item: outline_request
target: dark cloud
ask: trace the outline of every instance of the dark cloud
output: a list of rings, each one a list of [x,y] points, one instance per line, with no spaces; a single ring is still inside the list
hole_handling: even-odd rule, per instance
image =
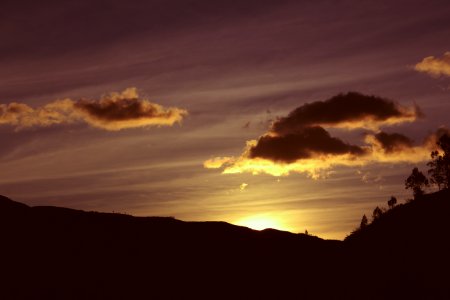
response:
[[[410,148],[413,146],[413,142],[411,139],[404,135],[397,133],[391,133],[381,132],[375,135],[374,136],[376,140],[377,140],[384,150],[385,152],[390,153],[398,151],[401,151],[406,148]]]
[[[367,151],[358,146],[349,144],[336,137],[332,137],[322,126],[331,126],[351,128],[373,128],[385,124],[393,124],[408,121],[422,115],[417,107],[404,107],[391,100],[375,96],[369,96],[354,92],[344,94],[339,94],[327,100],[304,104],[294,110],[286,117],[280,118],[273,123],[269,132],[258,139],[256,145],[252,146],[249,152],[250,158],[263,158],[275,161],[294,162],[299,159],[306,159],[315,157],[319,155],[340,155],[344,154],[359,155],[364,155]],[[389,134],[382,132],[374,136],[387,152],[391,152],[403,147],[412,146],[412,142],[405,136],[398,134]]]
[[[284,134],[292,132],[305,127],[318,125],[354,128],[368,127],[371,128],[386,124],[399,123],[414,120],[423,115],[418,107],[404,107],[388,99],[375,96],[369,96],[354,92],[337,95],[327,100],[304,104],[293,111],[286,117],[281,118],[274,122],[271,131],[277,134]]]
[[[99,100],[80,100],[74,103],[74,109],[80,112],[85,120],[87,122],[94,126],[110,130],[119,130],[125,128],[139,127],[151,125],[170,125],[180,121],[187,112],[178,108],[164,108],[160,105],[141,99],[134,88],[130,88],[119,94],[112,94]]]
[[[123,99],[119,101],[115,101],[111,99],[105,99],[100,102],[96,101],[82,100],[74,104],[76,108],[84,111],[88,114],[103,121],[122,121],[150,117],[157,117],[159,116],[170,117],[171,112],[160,113],[156,107],[151,105],[150,106],[146,106],[136,98],[129,99]]]
[[[260,137],[256,145],[250,149],[250,157],[254,158],[258,157],[268,159],[275,161],[289,162],[293,162],[299,159],[311,158],[321,154],[330,154],[335,155],[346,154],[361,155],[365,153],[363,149],[357,146],[348,144],[337,138],[331,136],[326,130],[319,126],[308,127],[294,133],[278,136],[267,135]]]
[[[224,168],[223,172],[230,174],[248,172],[253,174],[266,173],[275,176],[287,175],[293,172],[306,173],[315,178],[322,177],[322,172],[338,165],[351,166],[363,166],[374,162],[387,163],[418,162],[428,159],[431,147],[438,134],[434,133],[424,145],[414,146],[412,140],[400,133],[388,133],[379,131],[379,127],[397,124],[404,122],[412,122],[422,115],[418,107],[405,107],[385,98],[364,95],[359,93],[351,92],[346,94],[339,94],[325,101],[320,101],[306,104],[292,111],[288,116],[279,118],[272,123],[268,131],[256,140],[248,141],[243,153],[238,157],[218,157],[205,161],[204,166],[208,168]],[[330,127],[348,129],[371,129],[377,133],[368,133],[361,145],[350,144],[337,137],[333,137],[324,127]]]

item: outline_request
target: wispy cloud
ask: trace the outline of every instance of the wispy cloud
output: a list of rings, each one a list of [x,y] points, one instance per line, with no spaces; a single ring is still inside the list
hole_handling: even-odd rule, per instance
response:
[[[245,189],[247,188],[248,184],[246,183],[242,183],[242,185],[241,183],[239,187],[240,191],[246,190]]]
[[[414,67],[415,71],[423,72],[433,76],[450,76],[450,52],[445,52],[443,56],[440,58],[432,56],[425,57],[421,62],[417,63]]]
[[[186,110],[174,107],[165,108],[162,106],[140,98],[136,88],[128,88],[120,93],[111,93],[97,100],[91,100],[85,99],[75,100],[69,99],[57,100],[37,108],[32,108],[26,104],[13,102],[8,104],[0,104],[0,125],[9,125],[14,126],[19,129],[38,126],[43,127],[59,124],[68,124],[78,122],[84,122],[94,127],[106,130],[115,131],[128,128],[133,128],[151,126],[170,126],[177,122],[180,122],[187,113]]]

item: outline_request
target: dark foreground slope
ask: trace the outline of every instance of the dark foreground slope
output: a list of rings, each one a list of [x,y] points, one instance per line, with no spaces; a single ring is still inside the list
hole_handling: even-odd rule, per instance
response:
[[[152,299],[166,298],[173,299],[219,298],[238,299],[245,296],[249,297],[294,291],[299,295],[316,292],[309,288],[301,289],[302,280],[308,286],[310,282],[331,281],[330,264],[338,260],[333,257],[338,242],[322,240],[318,238],[273,230],[256,231],[222,222],[183,222],[175,219],[154,217],[143,218],[124,215],[87,212],[55,207],[31,207],[3,198],[0,202],[0,234],[2,241],[2,272],[7,274],[0,293],[5,293],[7,286],[9,295],[0,299],[28,297],[35,299]]]
[[[397,206],[383,214],[381,218],[377,220],[362,230],[358,230],[349,235],[345,240],[346,253],[352,257],[350,261],[354,269],[353,274],[360,274],[355,283],[364,289],[371,289],[371,295],[388,295],[394,299],[404,299],[408,298],[419,299],[450,299],[450,190],[446,190],[424,196],[407,204]],[[374,282],[378,283],[375,287]]]
[[[430,195],[423,199],[391,210],[364,230],[353,233],[343,242],[323,240],[315,237],[273,230],[257,231],[221,222],[184,222],[171,218],[150,217],[141,218],[124,215],[88,212],[52,207],[31,207],[0,197],[0,225],[2,272],[0,299],[219,299],[258,299],[450,299],[449,230],[450,196],[447,192]]]

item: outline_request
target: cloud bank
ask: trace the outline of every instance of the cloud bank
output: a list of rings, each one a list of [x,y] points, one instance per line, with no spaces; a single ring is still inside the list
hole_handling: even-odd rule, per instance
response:
[[[136,88],[128,88],[120,93],[111,93],[97,100],[80,99],[75,101],[70,99],[58,100],[37,108],[33,108],[24,103],[18,103],[0,104],[0,125],[10,125],[20,129],[39,126],[44,127],[59,124],[68,124],[78,122],[84,122],[94,127],[106,130],[115,131],[123,129],[151,126],[170,126],[175,123],[180,122],[188,111],[174,107],[165,108],[158,104],[153,103],[145,99],[140,99],[138,94]]]
[[[423,72],[435,77],[442,76],[450,76],[450,52],[445,52],[441,59],[433,56],[426,57],[420,62],[415,65],[414,69],[419,72]]]
[[[421,145],[415,146],[412,140],[402,134],[382,132],[379,127],[414,121],[424,116],[417,106],[405,107],[391,100],[379,97],[350,92],[346,94],[340,94],[327,100],[307,103],[295,109],[285,117],[281,117],[274,121],[267,132],[256,140],[248,141],[240,157],[221,157],[213,158],[204,162],[205,168],[223,168],[223,173],[238,173],[249,172],[255,174],[265,173],[276,176],[288,175],[292,172],[305,173],[314,178],[320,177],[334,166],[361,166],[377,162],[393,163],[422,161],[428,159],[430,150],[435,144],[431,142],[431,137]],[[333,137],[325,128],[339,128],[347,130],[362,129],[368,131],[360,145],[353,145],[337,137]]]

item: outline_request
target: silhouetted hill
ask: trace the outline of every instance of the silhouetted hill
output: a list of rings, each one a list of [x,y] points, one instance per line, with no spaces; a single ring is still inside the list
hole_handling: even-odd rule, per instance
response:
[[[450,229],[450,221],[449,217],[450,209],[450,190],[444,190],[434,193],[424,195],[417,200],[404,204],[397,205],[392,209],[387,210],[381,217],[362,230],[358,230],[352,233],[344,239],[349,243],[362,244],[373,247],[384,244],[388,241],[395,244],[397,247],[410,248],[409,243],[414,243],[428,241],[443,242],[442,233],[446,230]]]
[[[25,209],[27,209],[30,207],[22,203],[16,202],[4,196],[0,195],[0,214],[15,213]]]
[[[327,250],[336,247],[336,242],[323,240],[316,237],[273,230],[257,231],[223,222],[183,222],[172,218],[152,217],[134,217],[126,215],[90,212],[54,207],[29,207],[2,197],[0,201],[0,234],[2,238],[2,257],[8,258],[3,270],[8,270],[9,299],[15,295],[19,298],[39,295],[38,299],[108,299],[177,298],[191,296],[195,298],[233,298],[239,294],[258,295],[284,292],[276,287],[280,285],[294,286],[297,276],[290,277],[290,270],[306,268],[313,271],[307,274],[311,280],[322,280],[327,261],[334,261]],[[291,261],[296,256],[310,257],[302,261]],[[309,259],[323,255],[324,260]]]
[[[366,286],[377,279],[382,279],[376,290],[379,294],[392,293],[399,297],[407,291],[411,292],[409,297],[420,299],[450,299],[450,191],[447,190],[425,195],[419,199],[395,207],[387,211],[379,218],[363,229],[351,233],[345,240],[346,252],[354,257],[355,273],[365,275],[356,280],[360,286]]]
[[[327,241],[316,237],[270,229],[259,231],[222,222],[185,222],[165,217],[134,217],[129,215],[91,212],[55,207],[31,207],[0,196],[0,231],[3,280],[0,292],[0,299],[244,299],[450,299],[449,236],[450,223],[446,216],[450,210],[449,191],[424,196],[419,200],[395,207],[363,230],[354,232],[343,241]]]

